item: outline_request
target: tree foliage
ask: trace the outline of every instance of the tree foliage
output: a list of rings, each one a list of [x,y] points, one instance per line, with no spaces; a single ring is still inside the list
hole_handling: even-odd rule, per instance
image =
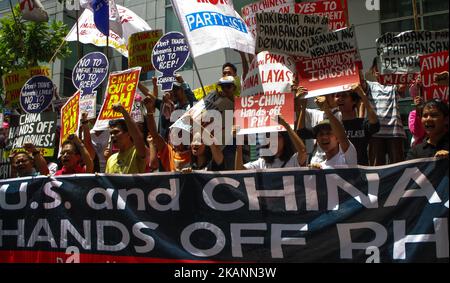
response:
[[[36,66],[41,62],[49,62],[55,54],[55,58],[62,59],[71,54],[67,43],[64,39],[68,32],[67,26],[63,23],[59,21],[54,21],[42,23],[38,23],[30,21],[24,21],[21,16],[18,4],[14,9],[13,13],[5,16],[0,19],[0,75],[14,70]]]

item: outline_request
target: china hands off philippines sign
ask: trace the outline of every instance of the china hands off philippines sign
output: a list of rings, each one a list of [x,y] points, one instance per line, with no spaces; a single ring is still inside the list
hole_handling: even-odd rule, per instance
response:
[[[238,13],[235,11],[232,0],[172,0],[173,6],[181,24],[189,44],[190,50],[194,58],[213,51],[225,48],[230,48],[247,53],[254,54],[255,40],[245,23]]]

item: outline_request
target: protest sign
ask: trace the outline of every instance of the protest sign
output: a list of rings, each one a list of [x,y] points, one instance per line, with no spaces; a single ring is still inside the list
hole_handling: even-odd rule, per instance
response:
[[[271,12],[264,12],[256,14],[257,31],[255,51],[257,53],[263,51],[278,52],[300,57],[309,56],[308,49],[308,45],[306,39],[311,36],[327,32],[328,30],[328,19],[320,16],[296,14],[283,14]]]
[[[129,9],[119,5],[116,5],[121,19],[123,33],[122,37],[111,29],[109,31],[109,46],[115,49],[124,56],[128,58],[128,53],[127,46],[129,37],[136,32],[151,30],[151,28],[146,21],[141,18]],[[64,40],[69,41],[79,41],[85,44],[93,44],[100,47],[107,46],[107,37],[101,32],[97,28],[94,22],[94,15],[91,9],[85,9],[77,21],[79,27],[77,30],[77,24],[74,25]]]
[[[311,58],[304,58],[297,63],[297,68],[300,85],[306,88],[308,91],[306,98],[350,90],[352,84],[360,83],[359,70],[362,66],[361,58],[357,47],[354,29],[353,27],[337,31],[318,35],[308,38],[308,45]]]
[[[290,92],[290,88],[296,71],[296,64],[294,58],[284,54],[272,53],[264,51],[257,54],[254,58],[249,67],[248,73],[242,84],[241,92],[241,96],[246,96],[260,94],[285,93]]]
[[[132,109],[135,97],[135,94],[139,79],[141,67],[137,67],[122,71],[114,72],[109,75],[109,79],[104,101],[98,117],[94,126],[94,130],[108,130],[108,122],[111,120],[123,118],[122,114],[113,110],[112,105],[120,102],[129,114]]]
[[[87,174],[51,177],[41,176],[30,178],[0,180],[0,236],[0,262],[17,263],[97,262],[138,263],[240,263],[248,263],[253,266],[258,262],[271,263],[377,262],[384,263],[440,262],[449,263],[448,201],[449,195],[448,160],[429,158],[409,161],[380,167],[354,167],[342,169],[312,170],[297,168],[212,172],[198,171],[192,174],[168,173],[125,175]],[[242,268],[233,268],[233,275],[248,279]]]
[[[218,50],[225,48],[229,48],[246,53],[254,54],[254,38],[239,14],[235,10],[232,1],[209,1],[187,0],[172,0],[173,7],[180,22],[189,45],[189,50],[194,58]]]
[[[155,69],[152,63],[151,53],[154,47],[161,37],[162,35],[162,30],[152,30],[150,31],[145,31],[137,33],[132,34],[129,39],[128,52],[129,52],[128,65],[129,68],[141,66],[142,68],[142,73],[147,73]]]
[[[67,138],[71,134],[76,134],[78,130],[79,126],[79,121],[81,116],[80,113],[79,100],[80,102],[80,91],[77,91],[64,105],[61,109],[61,119],[60,142],[60,146]]]
[[[238,98],[235,98],[234,116],[236,125],[238,126],[238,130],[237,135],[242,135],[272,132],[285,131],[285,128],[271,119],[276,119],[277,116],[281,115],[292,128],[294,128],[294,118],[295,114],[294,109],[294,94],[290,93],[275,93],[273,94],[263,94],[251,96],[242,96]]]
[[[194,95],[197,100],[198,101],[200,101],[203,97],[204,99],[205,94],[203,93],[206,93],[206,95],[212,91],[216,90],[218,87],[218,85],[216,84],[212,84],[210,85],[204,86],[204,92],[203,89],[201,87],[193,90]]]
[[[157,84],[160,85],[163,91],[167,91],[172,89],[172,84],[176,81],[175,76],[175,72],[183,67],[189,56],[189,49],[183,34],[178,32],[170,32],[161,37],[160,39],[154,47],[152,53],[152,62],[155,69],[159,71],[163,75],[158,77]]]
[[[286,13],[294,13],[294,8],[295,0],[281,0],[277,1],[267,0],[262,0],[257,2],[246,5],[241,10],[242,17],[246,24],[249,30],[256,39],[256,13],[265,12],[276,12],[285,14]]]
[[[48,77],[39,75],[31,78],[25,83],[21,90],[20,97],[20,104],[22,109],[27,113],[39,113],[47,109],[50,104],[53,97],[54,89],[54,84]]]
[[[32,68],[18,70],[4,75],[2,77],[3,86],[5,94],[5,107],[11,109],[20,107],[20,92],[23,86],[27,80],[34,76],[41,75],[49,77],[51,76],[50,68],[46,66],[39,66],[35,67],[30,67]]]
[[[32,143],[41,153],[44,157],[50,157],[54,155],[56,132],[56,123],[57,117],[56,113],[50,112],[44,112],[40,113],[33,113],[21,115],[19,121],[19,127],[11,127],[8,136],[8,147],[12,149],[12,153],[24,151],[23,146],[26,143]]]
[[[66,103],[66,102],[70,99],[66,97],[64,98],[52,100],[52,111],[58,114],[58,119],[62,118],[61,117],[61,109]]]
[[[308,94],[304,97],[307,98],[346,91],[351,90],[351,85],[360,83],[359,69],[357,65],[353,60],[353,54],[343,53],[341,54],[329,55],[324,57],[313,59],[307,59],[303,60],[298,63],[298,72],[300,85],[308,90]]]
[[[449,30],[442,31],[407,31],[399,34],[393,33],[387,33],[376,40],[378,59],[378,66],[380,71],[379,82],[385,85],[391,85],[412,83],[420,72],[420,66],[419,55],[425,55],[449,50]]]
[[[325,17],[329,18],[329,30],[332,31],[347,27],[348,27],[348,9],[347,0],[321,0],[313,2],[303,2],[295,4],[295,13],[301,14],[314,15]]]
[[[448,103],[448,99],[449,89],[448,85],[446,86],[438,86],[435,82],[434,78],[435,74],[450,70],[449,69],[449,51],[442,51],[444,52],[435,53],[427,55],[419,56],[421,69],[421,81],[423,85],[423,96],[425,100],[438,99]]]
[[[97,91],[93,90],[96,88],[103,82],[107,75],[109,67],[109,63],[107,58],[102,52],[91,52],[78,61],[72,72],[72,81],[75,87],[80,90],[80,113],[88,113],[88,119],[96,118],[96,97]]]
[[[136,95],[135,98],[132,109],[130,113],[131,118],[137,123],[144,123],[144,117],[142,113],[142,98],[140,95]]]

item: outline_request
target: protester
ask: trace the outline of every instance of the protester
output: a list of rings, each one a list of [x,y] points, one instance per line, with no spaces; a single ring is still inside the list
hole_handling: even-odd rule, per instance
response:
[[[334,168],[340,166],[349,166],[357,164],[357,153],[355,148],[346,135],[344,127],[338,119],[332,114],[330,105],[327,102],[325,97],[321,96],[316,98],[315,100],[320,109],[323,111],[328,118],[322,121],[313,128],[314,135],[320,148],[325,152],[326,159],[320,163],[312,163],[310,167],[323,169]]]
[[[132,174],[144,173],[149,162],[149,151],[145,144],[143,136],[141,132],[121,103],[117,103],[113,105],[113,110],[122,114],[124,119],[111,120],[109,123],[109,131],[111,138],[111,145],[117,148],[118,152],[111,155],[107,160],[105,173]]]
[[[55,173],[55,176],[71,174],[86,173],[93,173],[94,169],[93,161],[88,151],[83,143],[77,135],[71,134],[62,144],[61,154],[60,152],[61,158],[62,168]]]
[[[372,106],[375,111],[380,122],[380,130],[371,137],[369,144],[369,164],[373,166],[378,166],[400,162],[404,160],[404,143],[406,136],[400,114],[400,108],[399,101],[400,97],[404,96],[406,85],[392,86],[384,86],[377,82],[365,81],[362,77],[362,73],[360,72],[362,88],[367,95]]]
[[[29,143],[24,143],[23,148],[27,151],[23,152],[19,152],[12,154],[11,158],[12,172],[11,177],[24,177],[29,176],[48,175],[49,171],[46,161],[39,151],[33,144]]]
[[[235,161],[235,170],[254,169],[279,168],[306,166],[307,158],[306,148],[303,142],[282,116],[278,116],[278,123],[284,127],[287,132],[279,132],[277,135],[277,149],[272,156],[263,156],[255,161],[244,164],[242,156],[242,145],[237,146]],[[270,148],[270,143],[266,146]],[[293,149],[294,146],[295,152]]]
[[[423,106],[423,97],[421,96],[421,92],[422,86],[420,80],[420,76],[417,81],[411,86],[409,91],[410,95],[413,99],[415,107],[415,109],[410,112],[408,118],[408,126],[412,136],[410,144],[412,147],[423,142],[423,141],[426,136],[425,130],[421,121],[422,110]]]
[[[216,171],[220,171],[225,169],[224,164],[224,156],[213,135],[207,130],[198,123],[194,121],[192,122],[196,124],[193,129],[197,129],[200,131],[194,131],[191,144],[191,167],[183,170],[183,172],[189,172],[193,170],[201,170]],[[210,142],[208,147],[202,139],[207,136]]]
[[[172,145],[170,133],[168,143],[157,131],[156,124],[154,116],[155,106],[155,102],[156,98],[151,95],[147,95],[143,101],[147,111],[147,125],[149,132],[149,134],[152,139],[153,145],[154,145],[163,170],[166,172],[180,171],[185,167],[189,166],[191,159],[189,145],[184,145],[181,143],[177,145]]]
[[[438,100],[431,100],[424,104],[421,120],[426,133],[427,138],[421,143],[410,149],[407,156],[408,160],[412,159],[430,157],[448,157],[449,153],[449,139],[448,135],[449,119],[449,108],[447,104]]]
[[[369,165],[368,158],[368,146],[370,137],[379,131],[380,124],[376,115],[366,95],[359,84],[357,85],[353,85],[351,91],[338,93],[336,95],[338,107],[342,115],[342,123],[348,138],[355,147],[357,152],[358,165]],[[367,113],[367,119],[357,117],[358,104],[359,100],[364,105]]]

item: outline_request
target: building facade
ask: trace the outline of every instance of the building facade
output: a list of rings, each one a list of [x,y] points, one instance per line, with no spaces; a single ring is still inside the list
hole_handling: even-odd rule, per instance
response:
[[[370,67],[373,59],[376,55],[376,49],[375,40],[386,32],[397,32],[414,29],[413,10],[411,0],[347,0],[349,7],[349,20],[351,24],[355,25],[358,43],[365,71]],[[182,31],[171,5],[170,0],[116,0],[117,4],[127,7],[143,19],[154,29],[161,29],[165,32],[172,31]],[[72,70],[79,58],[92,51],[101,51],[105,52],[105,48],[73,42],[69,42],[73,55],[62,61],[56,60],[52,65],[53,80],[63,96],[70,96],[74,93],[75,89],[71,81]],[[196,62],[203,84],[207,85],[215,82],[221,77],[221,65],[226,62],[233,62],[238,68],[238,72],[242,73],[241,59],[238,52],[231,50],[221,50],[195,58]],[[437,30],[448,28],[449,8],[449,1],[435,0],[416,0],[419,17],[420,29]],[[75,23],[77,18],[81,13],[79,6],[79,0],[67,0],[62,4],[55,0],[40,0],[52,19],[60,20],[67,24],[69,30]],[[200,82],[192,64],[192,60],[189,60],[185,67],[180,72],[193,89],[200,87]],[[109,52],[110,58],[111,71],[121,70],[127,66],[126,58],[111,49]],[[0,16],[10,12],[9,0],[0,0]],[[243,6],[256,1],[252,0],[234,0],[234,7],[239,11]],[[14,6],[19,0],[11,0]]]

